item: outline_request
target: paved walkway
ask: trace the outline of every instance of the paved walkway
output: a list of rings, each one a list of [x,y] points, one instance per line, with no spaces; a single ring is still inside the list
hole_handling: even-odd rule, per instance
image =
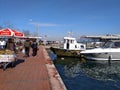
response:
[[[16,66],[12,68],[8,66],[8,67],[4,72],[2,68],[0,68],[0,90],[66,90],[66,89],[56,70],[46,51],[43,46],[40,46],[39,48],[38,55],[34,57],[30,55],[31,56],[27,58],[23,57],[23,54],[21,53],[18,54],[18,59],[15,63]]]

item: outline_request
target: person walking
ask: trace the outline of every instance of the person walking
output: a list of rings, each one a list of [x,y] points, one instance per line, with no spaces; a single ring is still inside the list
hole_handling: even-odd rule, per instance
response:
[[[34,39],[32,45],[31,44],[32,50],[32,56],[36,56],[37,54],[38,46],[38,42],[37,44],[36,39]]]
[[[30,47],[31,47],[30,40],[28,38],[24,43],[25,55],[25,57],[29,57]]]

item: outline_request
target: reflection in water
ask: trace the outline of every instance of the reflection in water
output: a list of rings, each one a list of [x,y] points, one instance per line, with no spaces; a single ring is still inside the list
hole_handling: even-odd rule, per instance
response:
[[[95,62],[97,61],[88,61],[85,63],[84,63],[80,61],[76,63],[76,65],[69,66],[69,64],[64,66],[64,72],[66,77],[75,77],[79,75],[79,73],[83,73],[87,76],[91,78],[93,78],[99,80],[115,80],[119,79],[120,81],[120,63],[119,61],[115,61],[110,64],[112,65],[107,64],[109,63],[105,61],[104,63],[104,61],[100,62],[101,61],[97,62],[99,61]]]

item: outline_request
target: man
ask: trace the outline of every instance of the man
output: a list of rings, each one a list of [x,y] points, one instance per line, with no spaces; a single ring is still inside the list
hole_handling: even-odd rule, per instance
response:
[[[25,56],[28,57],[29,57],[30,47],[31,47],[30,40],[28,38],[24,43],[25,52]]]
[[[36,39],[34,39],[32,45],[31,43],[32,51],[32,56],[36,56],[37,54],[38,46],[38,42],[37,44]]]

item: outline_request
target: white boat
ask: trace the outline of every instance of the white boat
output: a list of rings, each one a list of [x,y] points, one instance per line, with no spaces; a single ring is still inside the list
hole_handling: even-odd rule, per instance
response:
[[[98,48],[90,49],[83,51],[80,52],[80,55],[86,59],[93,60],[120,60],[120,40],[111,40],[107,42],[103,45],[103,46]]]
[[[58,55],[56,56],[64,56],[73,57],[77,57],[81,55],[79,55],[80,53],[78,52],[82,51],[86,49],[86,45],[82,43],[78,43],[76,39],[77,38],[69,37],[64,37],[64,39],[63,48],[59,48],[51,47],[51,50],[56,54]]]

